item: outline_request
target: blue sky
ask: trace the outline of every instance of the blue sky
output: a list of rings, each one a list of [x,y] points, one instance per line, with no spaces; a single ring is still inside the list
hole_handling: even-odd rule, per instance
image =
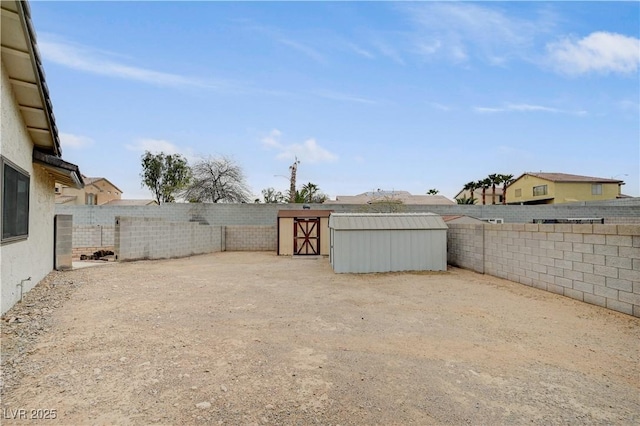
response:
[[[85,176],[105,176],[124,191],[124,198],[151,198],[140,182],[140,158],[145,149],[185,155],[191,161],[211,155],[228,155],[243,167],[249,185],[257,196],[263,188],[288,189],[288,168],[296,155],[299,159],[298,183],[313,182],[332,198],[385,188],[423,194],[431,187],[452,198],[466,182],[486,177],[489,173],[559,172],[624,179],[623,193],[640,196],[640,6],[638,2],[231,2],[34,2],[30,4],[66,159],[79,165]]]

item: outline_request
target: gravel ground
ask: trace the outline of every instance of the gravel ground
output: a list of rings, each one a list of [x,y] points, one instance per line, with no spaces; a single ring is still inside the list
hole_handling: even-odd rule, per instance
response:
[[[334,275],[326,259],[294,259],[269,253],[225,253],[173,260],[107,264],[98,267],[51,274],[2,318],[2,424],[269,424],[640,424],[640,320],[511,282],[454,268],[445,273],[403,273],[360,275]]]

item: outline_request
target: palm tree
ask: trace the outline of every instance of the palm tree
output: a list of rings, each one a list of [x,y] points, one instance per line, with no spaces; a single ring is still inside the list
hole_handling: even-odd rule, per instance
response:
[[[462,204],[475,204],[474,191],[479,187],[477,182],[473,181],[471,181],[464,185],[463,190],[467,191],[467,189],[470,193],[469,201],[470,200],[472,201],[470,202],[465,202]],[[464,199],[467,197],[465,196],[462,198]]]
[[[499,175],[500,177],[501,182],[503,186],[503,205],[506,205],[506,190],[508,185],[513,182],[513,178],[515,176],[512,174],[502,174],[504,175]]]
[[[429,189],[427,192],[427,195],[437,195],[439,192],[439,190],[434,188],[433,189]]]
[[[328,199],[327,195],[321,192],[319,186],[310,182],[302,186],[301,190],[296,190],[294,194],[288,198],[295,203],[323,203]]]
[[[485,179],[478,181],[477,184],[479,188],[482,188],[482,204],[486,206],[486,190],[491,186],[491,182],[489,178],[485,178]]]
[[[492,191],[492,205],[495,205],[496,187],[497,184],[498,186],[501,182],[500,175],[498,174],[490,174],[487,179],[488,179],[491,185]]]
[[[457,204],[462,205],[471,205],[475,204],[476,200],[476,199],[472,197],[470,198],[465,197],[467,196],[463,196],[463,198],[460,198],[456,199]]]

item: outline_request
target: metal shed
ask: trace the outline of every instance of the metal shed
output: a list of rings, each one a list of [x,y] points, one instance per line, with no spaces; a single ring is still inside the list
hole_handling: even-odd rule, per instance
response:
[[[332,213],[329,219],[330,243],[330,263],[336,273],[365,273],[399,271],[446,271],[447,264],[446,241],[447,226],[440,215],[429,213],[416,213],[404,214],[394,213],[384,214],[360,213]]]
[[[334,211],[330,210],[314,210],[305,209],[301,210],[281,210],[278,212],[277,235],[278,240],[277,251],[277,255],[329,255],[329,230],[328,225],[329,215]]]

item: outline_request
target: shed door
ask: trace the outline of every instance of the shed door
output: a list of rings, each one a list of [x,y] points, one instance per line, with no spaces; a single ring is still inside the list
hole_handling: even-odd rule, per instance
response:
[[[320,254],[319,248],[320,248],[320,218],[294,218],[294,255],[316,255]]]

